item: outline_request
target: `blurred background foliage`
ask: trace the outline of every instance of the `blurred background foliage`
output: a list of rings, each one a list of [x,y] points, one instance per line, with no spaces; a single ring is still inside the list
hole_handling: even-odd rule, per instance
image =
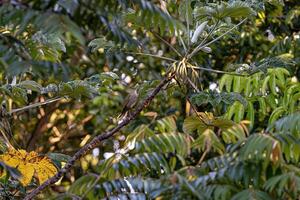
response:
[[[15,148],[30,150],[49,155],[59,167],[81,147],[88,143],[92,138],[117,124],[118,117],[129,88],[138,88],[142,100],[173,64],[173,60],[182,61],[200,44],[189,41],[196,29],[203,22],[207,23],[205,32],[199,36],[199,41],[210,41],[216,39],[242,20],[248,18],[242,25],[201,51],[196,52],[189,60],[191,66],[206,68],[191,74],[177,71],[177,80],[168,85],[154,100],[146,110],[125,129],[82,158],[64,178],[41,194],[39,198],[68,199],[231,199],[294,199],[300,195],[299,187],[300,181],[299,160],[300,156],[299,129],[300,69],[300,6],[298,0],[246,0],[242,1],[172,0],[119,0],[115,1],[99,0],[23,0],[5,0],[0,2],[0,99],[11,114],[8,119],[12,128],[13,137],[10,141]],[[22,198],[26,192],[30,191],[36,184],[23,188],[12,178],[8,181],[6,177],[1,179],[1,196],[5,199]],[[15,110],[31,104],[50,101],[46,105],[22,110]],[[215,73],[210,70],[226,71],[230,73]]]

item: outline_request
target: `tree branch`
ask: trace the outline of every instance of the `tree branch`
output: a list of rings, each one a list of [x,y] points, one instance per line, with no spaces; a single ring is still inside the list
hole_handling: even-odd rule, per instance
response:
[[[63,168],[58,171],[54,176],[49,179],[32,191],[23,199],[26,200],[30,200],[34,198],[34,197],[48,186],[55,183],[56,182],[67,172],[74,166],[75,162],[79,159],[84,155],[97,146],[104,140],[105,140],[111,137],[115,134],[121,129],[128,124],[134,119],[137,117],[137,116],[143,109],[147,107],[154,98],[166,84],[170,82],[174,76],[174,74],[165,77],[159,84],[142,103],[138,105],[138,106],[134,112],[123,120],[114,128],[102,134],[97,136],[90,142],[77,151],[73,156],[66,164]]]

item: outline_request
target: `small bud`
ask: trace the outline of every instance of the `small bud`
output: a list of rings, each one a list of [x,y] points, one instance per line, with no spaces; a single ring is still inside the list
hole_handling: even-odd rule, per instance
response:
[[[212,51],[213,50],[209,47],[205,47],[201,48],[202,51],[206,53],[211,53]]]
[[[197,42],[199,37],[205,28],[208,22],[209,21],[206,21],[204,22],[197,27],[191,39],[192,44],[193,43],[196,43]]]

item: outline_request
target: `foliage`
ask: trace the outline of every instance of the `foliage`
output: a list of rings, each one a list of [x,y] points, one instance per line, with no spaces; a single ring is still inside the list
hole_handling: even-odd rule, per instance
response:
[[[299,8],[297,0],[281,1],[236,0],[210,1],[191,0],[177,1],[120,0],[116,1],[96,0],[81,1],[71,0],[38,1],[29,0],[25,1],[5,1],[0,3],[0,99],[2,103],[0,110],[1,151],[0,160],[0,199],[22,199],[36,187],[52,176],[70,161],[73,154],[79,159],[59,182],[42,192],[38,199],[244,199],[297,199],[299,195],[300,173],[298,164],[300,159],[299,68],[300,57]],[[134,118],[128,126],[82,157],[75,153],[95,137],[121,123],[123,119],[118,117],[126,96],[136,89],[138,93],[138,103],[148,98],[151,91],[156,88],[162,76],[175,73],[174,77],[139,116]],[[128,111],[129,117],[135,108]]]
[[[263,121],[267,115],[269,118],[269,125],[275,121],[281,116],[285,114],[290,114],[296,111],[298,106],[297,89],[295,88],[299,88],[298,81],[294,82],[293,79],[289,78],[289,71],[283,68],[277,68],[275,69],[268,69],[266,76],[262,73],[257,73],[250,77],[235,77],[224,75],[220,80],[220,90],[225,90],[228,92],[232,91],[243,94],[246,99],[248,103],[247,107],[243,106],[239,103],[235,103],[228,108],[227,116],[230,120],[233,116],[235,121],[239,121],[244,118],[244,115],[247,114],[247,119],[251,120],[253,124],[255,119],[254,109],[254,105],[257,104],[259,105],[255,108],[259,110],[259,121]]]

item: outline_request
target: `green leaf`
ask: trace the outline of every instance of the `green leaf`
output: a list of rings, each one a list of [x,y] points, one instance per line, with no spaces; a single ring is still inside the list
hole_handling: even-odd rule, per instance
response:
[[[157,130],[161,133],[171,133],[176,132],[177,128],[176,122],[175,119],[176,119],[175,116],[167,116],[169,117],[165,117],[159,120],[157,120],[157,124],[156,129]]]
[[[208,126],[201,121],[198,117],[194,116],[192,117],[188,117],[184,120],[183,127],[183,131],[188,134],[192,134],[196,129],[199,132],[203,132],[204,130],[208,128]]]
[[[71,186],[68,191],[69,193],[76,194],[84,194],[89,187],[93,185],[91,184],[96,181],[97,177],[96,175],[92,174],[86,174],[88,175],[84,175],[77,179]]]
[[[135,154],[132,156],[127,156],[122,154],[114,153],[113,156],[101,163],[99,167],[102,172],[104,177],[111,180],[123,176],[136,175],[150,172],[160,174],[169,174],[171,171],[168,163],[166,159],[164,154],[155,152],[151,152],[149,153],[143,153]]]
[[[282,156],[282,152],[280,144],[276,139],[271,136],[264,134],[254,134],[247,138],[247,139],[244,145],[241,149],[239,153],[240,153],[240,158],[244,160],[263,160],[264,166],[267,166],[270,162],[275,165],[276,165],[281,162]]]
[[[197,148],[203,152],[204,150],[208,151],[212,150],[217,152],[220,154],[222,154],[224,152],[225,148],[224,146],[216,135],[213,130],[209,129],[206,129],[205,131],[198,135],[200,136],[193,142],[192,146]]]
[[[241,200],[239,199],[248,200],[252,200],[256,199],[265,200],[272,200],[273,198],[267,193],[263,191],[252,189],[248,189],[244,190],[236,194],[232,197],[232,200]]]
[[[15,86],[12,87],[12,91],[11,95],[12,94],[11,98],[15,101],[22,105],[27,104],[28,100],[27,93],[25,89]]]
[[[25,80],[27,81],[23,81],[19,83],[19,85],[20,87],[28,90],[35,91],[39,93],[41,92],[42,88],[42,86],[36,82],[31,80]]]
[[[186,156],[189,154],[190,148],[190,138],[187,136],[183,134],[177,133],[169,133],[167,134],[159,134],[149,137],[146,138],[136,143],[136,149],[134,149],[138,152],[145,152],[172,153],[177,154],[181,156]]]
[[[299,137],[300,129],[299,125],[300,121],[300,113],[297,112],[283,117],[274,122],[269,124],[267,131],[281,132],[286,133],[290,133],[298,137]]]
[[[100,37],[102,38],[97,38],[92,40],[92,41],[89,42],[88,46],[91,50],[91,52],[94,52],[101,48],[105,49],[110,48],[112,48],[114,45],[115,44],[111,41],[107,41],[105,37]]]
[[[269,122],[267,123],[271,124],[274,123],[277,119],[281,117],[281,115],[285,112],[285,108],[281,106],[273,110],[272,114],[270,115]]]
[[[224,18],[229,17],[235,18],[240,17],[249,17],[254,14],[255,14],[255,12],[251,7],[250,5],[245,2],[241,1],[233,1],[230,3],[221,2],[221,4],[211,4],[211,6],[207,6],[198,8],[196,11],[196,15],[200,17],[201,16],[211,16],[217,19],[223,20]]]
[[[57,168],[61,168],[61,164],[62,162],[67,163],[71,158],[71,156],[65,154],[59,153],[50,153],[46,155],[59,167]]]
[[[287,193],[287,191],[291,194],[295,194],[300,192],[299,188],[296,185],[296,187],[292,184],[299,185],[300,183],[300,179],[299,175],[294,173],[295,172],[291,172],[287,173],[275,176],[267,180],[264,186],[265,189],[270,192],[275,192],[281,196],[283,196],[286,191]]]

